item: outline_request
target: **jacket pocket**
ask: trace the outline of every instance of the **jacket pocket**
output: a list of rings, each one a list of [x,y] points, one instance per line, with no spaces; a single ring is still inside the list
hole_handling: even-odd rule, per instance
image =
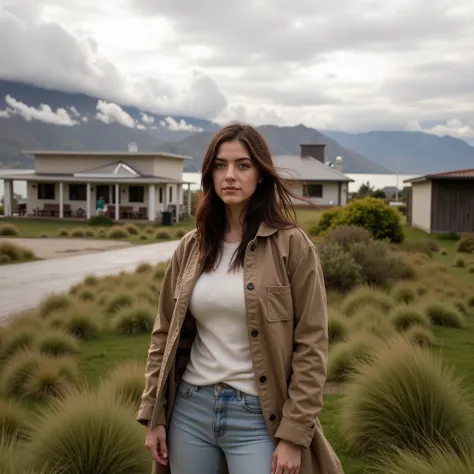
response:
[[[268,322],[279,322],[291,320],[293,319],[293,305],[291,289],[291,285],[287,285],[283,286],[267,286],[267,318]]]

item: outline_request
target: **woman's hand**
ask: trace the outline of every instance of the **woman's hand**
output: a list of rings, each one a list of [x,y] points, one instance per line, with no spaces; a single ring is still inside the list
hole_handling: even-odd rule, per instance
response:
[[[272,468],[272,474],[298,474],[300,469],[301,461],[301,447],[283,440],[281,440],[278,445],[273,455]]]
[[[159,425],[152,430],[148,430],[146,436],[145,446],[151,453],[154,460],[158,463],[165,466],[168,464],[168,450],[166,440],[166,430],[163,425]]]

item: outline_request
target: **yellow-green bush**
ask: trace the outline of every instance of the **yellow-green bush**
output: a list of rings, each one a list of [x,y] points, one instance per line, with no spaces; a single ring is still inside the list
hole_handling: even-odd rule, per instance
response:
[[[4,224],[0,225],[0,236],[17,236],[20,234],[19,229],[15,226],[11,224]]]
[[[151,308],[147,307],[137,307],[124,310],[116,316],[113,322],[113,328],[117,333],[129,335],[134,334],[151,333],[155,319],[155,315]]]
[[[69,296],[64,294],[52,293],[42,300],[40,303],[38,310],[39,315],[43,318],[49,317],[52,313],[59,312],[63,312],[74,307],[75,305],[74,300]]]
[[[347,295],[343,303],[342,310],[345,315],[350,316],[354,315],[361,307],[369,306],[377,308],[384,312],[388,312],[394,307],[395,303],[393,299],[387,294],[378,290],[368,287],[360,287]]]
[[[108,231],[107,235],[109,238],[116,239],[126,239],[129,235],[123,227],[119,226],[114,226]]]
[[[341,406],[340,427],[343,434],[352,449],[361,454],[380,454],[390,446],[415,452],[423,452],[429,443],[445,446],[454,446],[472,434],[472,407],[469,402],[469,397],[451,370],[443,366],[441,362],[432,352],[421,349],[400,336],[380,345],[371,355],[370,363],[359,364],[357,372],[353,373],[344,393]]]
[[[464,327],[465,323],[463,315],[454,307],[438,302],[433,302],[425,305],[424,310],[427,316],[431,321],[433,325],[440,326],[456,328],[460,328]]]
[[[3,263],[15,262],[26,261],[31,260],[35,258],[34,252],[29,249],[23,247],[16,244],[12,242],[6,241],[2,241],[0,244],[0,256]]]
[[[132,224],[127,224],[124,226],[124,230],[130,235],[131,235],[135,236],[140,234],[140,230],[139,229],[136,225]]]
[[[392,323],[398,331],[405,331],[409,329],[413,326],[419,326],[427,328],[431,328],[431,322],[425,313],[412,306],[407,306],[403,305],[398,307],[394,308],[388,316]]]

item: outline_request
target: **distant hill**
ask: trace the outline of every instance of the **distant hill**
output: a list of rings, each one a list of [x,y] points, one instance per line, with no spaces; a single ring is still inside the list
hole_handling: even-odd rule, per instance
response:
[[[126,150],[129,142],[137,142],[139,151],[159,150],[190,155],[195,159],[185,163],[185,171],[195,171],[200,169],[204,152],[212,136],[220,127],[211,121],[187,116],[171,116],[172,124],[164,123],[168,116],[118,104],[128,114],[144,129],[131,128],[115,122],[104,123],[96,119],[98,98],[85,95],[41,88],[22,83],[0,80],[0,168],[32,168],[32,158],[22,155],[22,150],[31,149],[75,150]],[[344,173],[388,173],[396,170],[396,163],[390,158],[399,156],[404,158],[400,163],[400,173],[419,174],[461,168],[474,167],[474,147],[461,140],[450,137],[439,137],[418,132],[373,132],[354,134],[336,131],[320,131],[301,125],[290,127],[268,125],[259,127],[274,154],[299,155],[299,144],[326,143],[326,159],[332,161],[338,156],[344,157]],[[5,96],[13,97],[26,114],[34,115],[43,104],[50,106],[55,113],[58,108],[65,108],[71,116],[79,121],[80,125],[68,126],[57,125],[36,119],[27,120],[18,114],[14,114],[7,118],[1,116],[7,108]],[[147,122],[143,120],[143,112],[147,114]]]
[[[326,144],[326,160],[334,162],[337,156],[342,156],[344,160],[344,173],[388,173],[389,171],[384,167],[351,150],[346,149],[334,140],[313,129],[300,125],[293,127],[280,127],[268,125],[259,127],[258,128],[270,146],[273,154],[278,155],[300,155],[300,144]],[[178,142],[160,144],[156,149],[179,154],[190,154],[196,158],[192,162],[185,163],[185,169],[190,172],[199,170],[201,166],[203,157],[208,144],[215,132],[206,132],[204,133],[194,134]]]
[[[474,147],[462,140],[449,136],[441,137],[421,132],[391,131],[376,131],[354,134],[336,131],[324,131],[324,133],[344,146],[358,152],[379,164],[395,171],[396,163],[393,157],[401,157],[399,171],[405,174],[425,174],[459,169],[474,168]]]

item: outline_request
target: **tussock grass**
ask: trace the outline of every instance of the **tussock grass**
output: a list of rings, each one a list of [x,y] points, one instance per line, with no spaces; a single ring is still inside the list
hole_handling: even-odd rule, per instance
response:
[[[26,261],[34,259],[35,255],[33,251],[24,247],[18,245],[12,242],[4,241],[0,243],[0,256],[2,257],[3,263],[14,262]]]
[[[61,330],[57,329],[42,333],[37,342],[37,347],[40,353],[54,357],[66,355],[73,355],[79,353],[79,346],[75,337]]]
[[[142,262],[136,267],[135,272],[137,274],[145,274],[149,272],[153,269],[152,265],[146,262]]]
[[[132,295],[125,293],[119,293],[112,296],[108,301],[105,308],[105,311],[110,314],[115,314],[123,309],[133,307],[134,299]]]
[[[465,323],[463,315],[455,308],[445,304],[437,302],[426,304],[424,310],[427,316],[431,321],[433,325],[440,326],[455,328],[460,328],[464,327]]]
[[[113,322],[113,328],[115,332],[126,335],[146,333],[151,333],[155,319],[155,315],[153,311],[150,307],[138,307],[125,310],[117,315]]]
[[[361,307],[367,306],[376,307],[385,312],[391,310],[394,305],[393,299],[385,293],[369,287],[360,287],[349,294],[345,299],[342,308],[343,313],[348,316],[353,316]]]
[[[389,314],[389,318],[394,326],[399,331],[405,331],[409,329],[413,326],[420,326],[426,328],[431,328],[431,322],[427,315],[415,307],[402,305],[402,306],[397,307]]]
[[[373,350],[370,362],[360,364],[357,372],[352,375],[342,400],[340,420],[341,432],[353,450],[363,454],[377,454],[390,446],[414,452],[426,452],[428,442],[440,446],[454,446],[469,436],[473,428],[472,418],[473,410],[466,392],[461,386],[460,380],[454,376],[452,370],[443,366],[440,361],[432,352],[424,350],[399,336]]]
[[[60,229],[57,234],[60,237],[67,237],[69,236],[69,232],[68,230],[63,228],[64,229]]]
[[[108,238],[115,239],[125,239],[127,238],[129,234],[127,232],[123,227],[119,226],[113,226],[108,232],[107,234]]]
[[[176,239],[180,239],[184,237],[186,235],[186,231],[182,230],[184,229],[179,229],[175,232],[174,236]]]
[[[408,304],[412,303],[416,301],[418,296],[415,285],[406,283],[398,283],[392,288],[391,293],[392,297],[398,302],[400,302]]]
[[[155,237],[158,240],[169,240],[171,239],[171,235],[168,231],[160,230],[156,232]]]
[[[140,234],[140,229],[134,224],[127,224],[125,225],[124,226],[124,230],[130,235],[131,235],[135,236]]]
[[[27,440],[32,426],[31,417],[29,412],[15,400],[11,400],[0,399],[0,439],[10,442],[23,441]],[[0,468],[0,473],[2,472]]]
[[[60,294],[52,293],[42,300],[39,306],[38,312],[41,317],[45,318],[49,317],[52,313],[57,312],[64,312],[75,306],[75,304],[73,299],[69,296],[64,294]]]
[[[11,224],[3,224],[1,225],[0,226],[0,236],[16,236],[20,235],[20,233],[19,229],[15,226]]]
[[[426,327],[416,325],[411,327],[406,331],[405,335],[407,339],[418,346],[427,348],[430,347],[437,347],[438,343],[434,335],[430,329]]]
[[[91,340],[96,338],[100,332],[102,320],[102,316],[92,309],[91,307],[89,311],[87,305],[86,307],[77,309],[70,312],[64,319],[64,323],[63,328],[75,337],[84,340]]]
[[[0,353],[2,359],[6,359],[10,358],[19,352],[26,350],[31,350],[35,348],[37,337],[37,332],[27,326],[24,328],[19,327],[15,328],[10,327],[5,329],[2,338],[2,349]]]
[[[328,331],[329,343],[332,344],[338,342],[344,341],[348,338],[349,332],[349,323],[346,318],[345,318],[339,314],[330,311],[330,315],[328,319]]]
[[[51,464],[66,466],[65,474],[122,474],[151,472],[151,463],[149,454],[144,447],[144,429],[135,421],[136,411],[134,405],[121,399],[115,394],[109,394],[102,391],[95,393],[76,391],[53,403],[50,409],[45,411],[40,418],[37,428],[33,433],[28,452],[31,465],[37,468],[44,468]]]
[[[137,361],[129,361],[120,364],[115,367],[104,377],[99,386],[98,390],[116,394],[119,398],[123,398],[128,403],[134,404],[138,409],[145,386],[144,369],[144,364]]]
[[[84,289],[80,291],[79,291],[77,295],[77,297],[80,301],[87,302],[94,301],[95,297],[95,295],[93,291],[88,289]]]
[[[76,228],[71,231],[71,236],[74,237],[78,237],[80,238],[85,236],[85,232],[84,229],[80,228]]]
[[[385,313],[380,310],[380,308],[368,305],[360,308],[351,319],[351,332],[363,332],[374,335],[383,339],[394,333],[395,329],[392,323]]]
[[[328,380],[333,381],[346,381],[351,374],[356,371],[362,362],[370,361],[374,350],[379,340],[373,335],[363,333],[357,333],[346,342],[339,343],[333,346],[329,353],[328,368]]]

